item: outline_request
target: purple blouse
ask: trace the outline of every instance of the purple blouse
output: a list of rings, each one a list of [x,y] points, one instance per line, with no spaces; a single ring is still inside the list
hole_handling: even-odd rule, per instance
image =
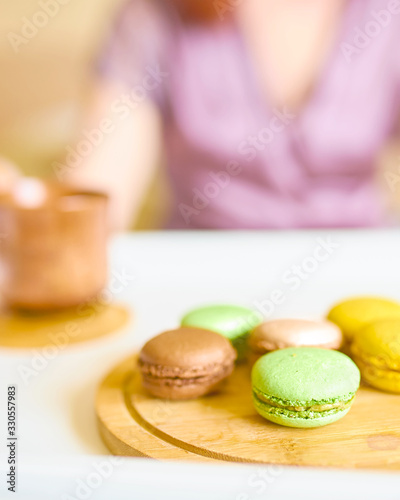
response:
[[[167,163],[174,201],[169,228],[244,228],[363,227],[389,224],[388,213],[376,182],[376,159],[388,137],[395,132],[400,112],[400,57],[397,52],[400,44],[400,3],[396,0],[348,0],[335,45],[328,58],[311,97],[296,116],[285,108],[274,108],[268,104],[259,87],[245,44],[237,27],[226,21],[210,26],[183,26],[174,15],[166,10],[165,1],[129,0],[117,19],[99,65],[103,77],[117,79],[129,85],[135,106],[144,98],[155,100],[163,114]],[[123,119],[122,107],[115,106],[116,117]],[[381,13],[390,6],[394,13]]]

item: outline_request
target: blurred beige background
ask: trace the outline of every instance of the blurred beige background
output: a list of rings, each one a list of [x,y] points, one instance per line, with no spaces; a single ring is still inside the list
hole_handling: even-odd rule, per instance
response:
[[[30,20],[41,9],[38,0],[6,0],[0,19],[0,64],[2,77],[0,81],[0,100],[1,104],[0,125],[0,151],[18,161],[27,173],[41,172],[46,166],[46,160],[57,152],[71,133],[75,124],[88,80],[90,63],[102,37],[112,12],[119,6],[120,0],[73,0],[61,7],[59,13],[25,45],[21,45],[17,54],[8,39],[10,32],[21,33],[24,15]]]
[[[72,142],[87,92],[92,60],[100,45],[114,13],[124,0],[59,0],[66,2],[55,16],[25,45],[21,45],[19,53],[15,52],[8,38],[10,32],[21,33],[23,16],[31,19],[41,8],[39,0],[2,0],[0,10],[0,156],[5,156],[18,163],[25,173],[31,175],[48,175],[51,171],[51,162],[62,154],[66,145]],[[143,228],[157,227],[161,224],[163,203],[167,198],[166,183],[158,180],[154,184],[144,206],[138,227]],[[382,157],[384,168],[400,175],[400,149],[391,146]],[[382,184],[385,195],[392,197],[399,210],[400,207],[400,181],[394,193],[389,188],[384,179]]]
[[[0,154],[16,162],[27,175],[48,175],[52,173],[51,163],[63,153],[65,146],[73,141],[87,94],[93,60],[101,45],[113,15],[124,0],[62,0],[67,3],[60,6],[60,10],[27,44],[21,45],[17,54],[9,40],[10,33],[21,34],[25,16],[30,20],[42,9],[39,0],[2,0],[0,8]],[[166,189],[160,180],[155,180],[139,219],[138,228],[157,228],[162,222],[162,203],[167,197]]]

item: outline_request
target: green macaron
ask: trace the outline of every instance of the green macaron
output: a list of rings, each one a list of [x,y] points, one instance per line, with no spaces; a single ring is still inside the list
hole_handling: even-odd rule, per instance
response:
[[[252,375],[253,402],[258,413],[263,417],[275,423],[286,426],[306,428],[319,427],[335,422],[347,414],[351,406],[360,383],[360,373],[354,362],[347,356],[337,351],[316,348],[300,347],[284,349],[272,352],[261,357],[253,366]]]
[[[194,327],[201,328],[217,332],[230,340],[233,346],[237,351],[239,359],[243,358],[246,353],[247,347],[247,338],[252,329],[260,323],[261,319],[257,313],[248,308],[234,305],[213,305],[195,309],[187,313],[183,318],[181,322],[181,327]]]

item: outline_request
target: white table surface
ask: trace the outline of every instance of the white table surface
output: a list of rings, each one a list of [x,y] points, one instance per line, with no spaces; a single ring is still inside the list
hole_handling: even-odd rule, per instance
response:
[[[71,346],[61,352],[26,383],[21,376],[21,366],[32,367],[33,358],[43,355],[41,349],[21,351],[0,348],[0,472],[5,469],[6,387],[13,384],[18,386],[18,443],[20,496],[25,498],[47,498],[43,492],[49,491],[49,498],[62,498],[62,492],[71,493],[75,479],[93,465],[94,456],[108,454],[97,433],[94,411],[94,398],[98,383],[116,363],[140,347],[146,339],[166,329],[174,328],[185,311],[197,305],[218,302],[243,304],[257,309],[279,288],[282,298],[269,317],[316,317],[324,315],[334,302],[348,296],[360,294],[384,295],[400,300],[400,232],[396,230],[370,231],[332,231],[299,232],[237,232],[135,233],[116,237],[111,244],[111,273],[127,273],[131,278],[114,297],[115,301],[127,304],[133,313],[131,323],[121,331],[98,340]],[[162,490],[164,498],[199,498],[194,495],[241,500],[266,497],[263,488],[249,485],[251,475],[261,468],[232,465],[216,467],[168,465],[146,460],[127,459],[103,485],[90,493],[90,498],[109,498],[110,488],[122,488],[117,498],[124,498],[123,491],[131,491],[129,484],[142,494],[136,498],[159,498]],[[365,500],[384,484],[398,483],[391,497],[389,493],[384,498],[400,500],[400,477],[396,475],[385,476],[368,473],[329,472],[321,470],[283,468],[271,481],[267,480],[268,498],[282,497],[285,492],[291,497],[312,481],[324,488],[324,498],[331,498],[325,491],[327,481],[331,481],[330,492],[337,494],[339,482],[342,499],[356,485],[358,495],[362,489]],[[294,281],[283,280],[294,264],[306,267],[305,277],[297,282],[298,288],[293,291]],[[331,254],[322,251],[316,252],[321,262],[309,261],[322,241],[334,242]],[[192,482],[191,496],[187,496],[188,476]],[[5,486],[2,472],[0,482],[0,493]],[[225,487],[217,477],[224,477]],[[149,480],[156,474],[159,481]]]

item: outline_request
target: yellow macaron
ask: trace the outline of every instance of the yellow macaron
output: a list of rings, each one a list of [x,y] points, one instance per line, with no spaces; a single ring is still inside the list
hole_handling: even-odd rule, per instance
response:
[[[353,358],[359,367],[363,378],[367,382],[372,386],[382,390],[396,393],[400,393],[400,319],[389,319],[378,321],[370,324],[355,334],[351,347],[351,351]]]
[[[370,323],[383,319],[394,318],[400,319],[400,303],[388,299],[375,297],[359,297],[346,300],[334,306],[327,315],[328,320],[336,324],[342,331],[347,342],[352,342],[355,334],[361,329]]]

